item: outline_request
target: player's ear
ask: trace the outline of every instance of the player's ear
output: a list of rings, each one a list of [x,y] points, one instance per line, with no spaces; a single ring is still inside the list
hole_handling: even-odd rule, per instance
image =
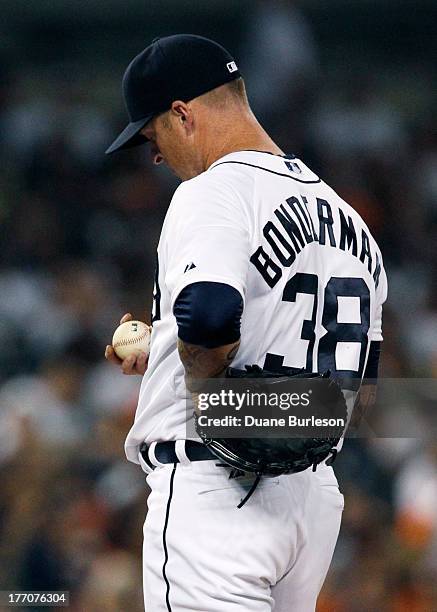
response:
[[[183,127],[187,134],[191,134],[194,124],[194,118],[192,110],[190,106],[184,102],[180,101],[173,101],[171,108],[171,113],[178,123],[179,125]]]

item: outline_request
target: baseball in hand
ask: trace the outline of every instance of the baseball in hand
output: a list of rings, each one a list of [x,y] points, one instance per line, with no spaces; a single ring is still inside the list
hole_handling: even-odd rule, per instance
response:
[[[130,320],[121,324],[115,331],[112,341],[112,345],[115,352],[118,357],[123,360],[131,355],[137,355],[142,352],[149,356],[150,336],[149,326],[143,322],[134,320]]]

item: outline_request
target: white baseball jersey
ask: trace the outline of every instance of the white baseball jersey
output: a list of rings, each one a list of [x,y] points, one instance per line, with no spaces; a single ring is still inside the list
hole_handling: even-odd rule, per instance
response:
[[[242,151],[230,154],[218,160],[204,173],[180,185],[174,194],[164,222],[158,248],[158,260],[154,298],[153,328],[148,369],[143,379],[134,424],[128,435],[125,448],[128,459],[138,464],[139,444],[186,438],[186,392],[183,367],[177,351],[177,326],[173,311],[174,303],[182,289],[192,283],[203,281],[226,283],[239,291],[245,301],[241,324],[241,345],[232,366],[243,368],[247,364],[256,364],[276,371],[283,366],[330,372],[359,381],[364,373],[371,340],[382,340],[381,329],[382,305],[387,295],[387,282],[380,251],[363,219],[327,185],[298,159],[254,151]]]

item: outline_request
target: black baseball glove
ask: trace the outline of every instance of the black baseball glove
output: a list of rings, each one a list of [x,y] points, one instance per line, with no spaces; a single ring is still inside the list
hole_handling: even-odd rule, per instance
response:
[[[202,441],[215,456],[225,465],[234,468],[231,476],[249,472],[256,475],[253,487],[238,507],[242,506],[250,497],[262,476],[275,476],[300,472],[311,467],[315,470],[318,464],[327,459],[330,464],[336,457],[336,447],[344,430],[344,426],[336,426],[324,431],[324,437],[257,438],[214,438],[208,437],[195,416],[196,430]],[[261,379],[262,388],[274,392],[276,383],[298,378],[307,379],[317,379],[312,386],[313,402],[323,405],[323,414],[331,414],[341,418],[346,425],[347,419],[347,406],[342,392],[336,381],[330,377],[329,371],[323,374],[299,372],[293,369],[284,369],[281,373],[264,370],[257,366],[246,366],[245,370],[228,368],[226,378],[245,379]]]

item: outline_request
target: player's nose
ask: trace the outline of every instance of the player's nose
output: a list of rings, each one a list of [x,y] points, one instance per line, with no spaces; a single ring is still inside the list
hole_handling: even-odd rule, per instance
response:
[[[153,144],[151,147],[151,152],[152,162],[156,165],[163,163],[164,159],[157,146]]]

